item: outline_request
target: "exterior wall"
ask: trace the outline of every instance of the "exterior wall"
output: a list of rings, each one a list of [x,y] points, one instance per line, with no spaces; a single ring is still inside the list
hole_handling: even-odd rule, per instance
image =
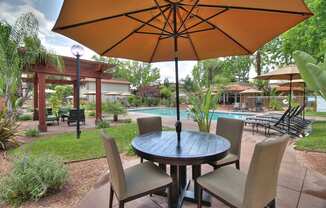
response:
[[[125,93],[130,92],[130,88],[129,85],[123,84],[114,83],[110,83],[102,82],[101,88],[102,94],[102,102],[108,101],[113,99],[113,96],[107,96],[103,94],[107,92],[112,92]],[[86,82],[83,86],[82,85],[80,91],[81,95],[82,95],[87,92],[92,91],[96,92],[96,86],[95,82],[91,81],[88,81],[90,82]],[[88,95],[86,99],[90,102],[95,102],[95,95]]]

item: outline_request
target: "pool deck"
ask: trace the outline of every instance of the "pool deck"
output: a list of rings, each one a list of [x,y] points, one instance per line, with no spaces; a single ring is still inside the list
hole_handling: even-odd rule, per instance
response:
[[[326,176],[321,174],[302,165],[293,148],[291,143],[287,148],[282,162],[279,176],[277,196],[277,207],[282,208],[326,208]],[[248,172],[249,167],[255,144],[267,138],[261,134],[252,135],[250,129],[246,128],[244,132],[242,146],[240,165],[243,172]],[[127,203],[125,207],[144,208],[160,208],[167,207],[167,203],[166,198],[155,196],[151,197],[146,197]],[[93,189],[86,194],[80,205],[85,205],[85,200],[95,199],[103,201],[103,208],[107,206],[109,185],[100,190],[98,189]],[[196,123],[190,120],[184,119],[183,121],[183,129],[192,130],[198,130]],[[163,125],[167,127],[174,127],[175,118],[171,117],[163,117]],[[212,207],[226,208],[227,206],[216,199],[212,199]],[[136,113],[131,113],[130,115],[134,120],[138,117],[150,116],[150,114]],[[123,163],[125,167],[131,166],[137,164],[140,160],[133,160]],[[202,168],[203,173],[212,171],[211,167],[205,164]],[[198,207],[194,204],[185,202],[183,207],[188,208],[193,208]],[[215,130],[216,122],[213,120],[212,129],[212,134]],[[191,169],[188,167],[188,175],[191,175]],[[113,207],[117,207],[116,199]],[[90,206],[80,206],[85,208]]]

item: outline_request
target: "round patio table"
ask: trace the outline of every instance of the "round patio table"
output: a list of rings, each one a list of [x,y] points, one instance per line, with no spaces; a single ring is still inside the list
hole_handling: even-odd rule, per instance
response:
[[[184,200],[195,202],[197,202],[198,196],[198,188],[195,183],[193,192],[188,190],[190,182],[187,182],[187,175],[186,166],[191,165],[192,167],[192,179],[194,180],[201,175],[201,164],[219,160],[225,157],[230,147],[230,142],[226,139],[218,135],[200,132],[190,131],[181,131],[181,140],[179,148],[177,145],[177,135],[175,131],[163,131],[161,132],[154,132],[141,135],[133,139],[132,146],[137,155],[147,160],[159,163],[161,168],[165,171],[165,165],[170,165],[170,175],[173,181],[170,198],[171,207],[181,207]],[[204,205],[211,205],[204,195],[203,200]]]

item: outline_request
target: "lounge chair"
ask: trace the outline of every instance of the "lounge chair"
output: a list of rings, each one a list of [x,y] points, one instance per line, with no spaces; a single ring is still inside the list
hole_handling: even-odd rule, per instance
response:
[[[264,207],[275,208],[276,206],[277,184],[279,171],[281,163],[289,138],[287,135],[280,138],[267,139],[260,143],[256,144],[254,152],[249,169],[248,174],[246,174],[232,167],[226,166],[200,177],[196,181],[199,187],[198,208],[202,208],[202,196],[203,190],[209,193],[230,207],[237,208],[262,208]]]
[[[156,166],[149,162],[141,163],[134,166],[128,168],[124,170],[122,164],[121,160],[115,140],[107,135],[102,130],[102,136],[108,164],[110,173],[108,173],[110,178],[109,208],[112,208],[113,204],[114,193],[119,202],[119,208],[123,208],[125,203],[132,200],[145,196],[149,194],[164,190],[165,190],[167,187],[170,193],[171,189],[172,180],[170,176],[163,172]]]
[[[226,157],[216,162],[208,163],[216,169],[222,167],[226,165],[235,164],[236,168],[240,170],[240,160],[241,144],[243,129],[244,123],[242,120],[225,118],[219,118],[217,122],[216,133],[216,134],[221,136],[229,140],[231,144],[231,147],[229,152]]]
[[[294,116],[296,116],[297,111],[291,111],[293,112],[290,116],[291,109],[289,109],[279,118],[271,118],[273,117],[267,118],[254,118],[248,119],[244,122],[247,124],[252,124],[253,126],[253,133],[254,131],[254,126],[259,127],[257,126],[261,126],[265,128],[265,135],[270,135],[270,131],[271,129],[276,131],[282,134],[290,134],[290,135],[299,137],[304,135],[305,126],[300,126],[300,124],[291,121]],[[289,124],[290,121],[290,126]]]
[[[75,123],[77,122],[78,112],[76,109],[72,109],[69,111],[69,115],[68,120],[67,122],[70,127],[71,123]],[[81,122],[85,125],[85,113],[84,109],[80,109],[80,113],[79,120]]]
[[[52,108],[47,108],[46,111],[46,122],[58,123],[56,124],[59,125],[59,119],[58,115],[54,114],[52,110]]]

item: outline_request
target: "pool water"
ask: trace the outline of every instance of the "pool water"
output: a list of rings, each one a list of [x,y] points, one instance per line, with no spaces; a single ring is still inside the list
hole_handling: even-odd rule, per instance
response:
[[[137,112],[142,113],[155,115],[164,116],[176,117],[176,109],[174,108],[143,108],[139,109],[130,109],[129,112]],[[239,119],[243,120],[248,116],[252,114],[239,113],[233,112],[227,113],[229,112],[213,112],[209,114],[213,114],[212,119],[213,120],[218,120],[219,117],[228,118]],[[180,110],[180,117],[184,119],[191,118],[189,112],[185,110]]]

